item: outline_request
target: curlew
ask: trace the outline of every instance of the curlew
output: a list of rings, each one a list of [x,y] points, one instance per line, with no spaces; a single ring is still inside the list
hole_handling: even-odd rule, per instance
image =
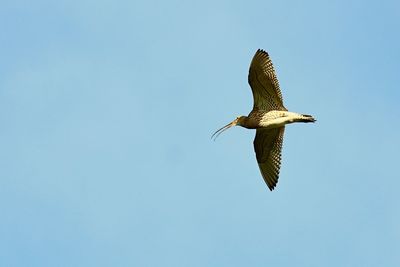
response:
[[[312,116],[288,111],[284,106],[281,92],[272,62],[267,52],[258,49],[253,58],[249,70],[248,81],[252,90],[254,104],[252,110],[248,116],[242,116],[238,117],[233,121],[216,131],[212,136],[216,138],[224,131],[236,125],[249,129],[256,129],[256,135],[253,143],[258,165],[264,180],[268,187],[271,191],[275,188],[278,181],[281,162],[281,154],[285,125],[290,123],[301,122],[307,123],[316,121]]]

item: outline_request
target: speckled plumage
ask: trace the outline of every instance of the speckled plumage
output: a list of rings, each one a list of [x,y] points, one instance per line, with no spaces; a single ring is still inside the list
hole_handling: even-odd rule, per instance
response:
[[[217,137],[223,131],[233,126],[238,125],[250,129],[256,129],[256,135],[253,143],[257,160],[262,176],[268,187],[272,191],[275,187],[278,181],[281,162],[281,154],[285,125],[290,123],[299,122],[316,122],[312,116],[287,111],[284,105],[280,88],[272,62],[269,57],[268,53],[260,49],[258,49],[252,60],[249,71],[248,81],[252,90],[254,103],[253,109],[248,116],[242,116],[235,119],[234,121],[215,132],[213,136]]]

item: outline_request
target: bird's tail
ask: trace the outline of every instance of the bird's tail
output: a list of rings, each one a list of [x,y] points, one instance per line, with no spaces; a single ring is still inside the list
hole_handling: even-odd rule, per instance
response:
[[[294,122],[302,122],[306,123],[310,122],[314,122],[317,120],[312,117],[314,116],[303,114],[299,114],[300,116],[294,120],[296,121]]]

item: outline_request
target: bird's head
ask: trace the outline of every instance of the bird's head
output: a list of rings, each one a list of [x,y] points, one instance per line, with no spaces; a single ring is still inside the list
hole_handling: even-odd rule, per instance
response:
[[[246,122],[246,120],[249,118],[245,116],[241,116],[239,117],[238,117],[234,120],[236,120],[236,125],[243,126],[245,126]]]
[[[211,138],[215,140],[221,133],[230,128],[233,126],[239,125],[239,126],[243,125],[243,123],[246,117],[245,116],[241,116],[239,117],[238,117],[234,120],[228,124],[217,130],[211,137]]]

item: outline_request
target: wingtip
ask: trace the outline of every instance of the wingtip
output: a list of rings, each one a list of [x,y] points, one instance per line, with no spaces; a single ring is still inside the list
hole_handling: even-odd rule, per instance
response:
[[[268,187],[271,192],[274,191],[275,187]]]
[[[259,48],[256,53],[261,54],[265,54],[263,55],[269,56],[268,52],[267,52],[264,50]]]

